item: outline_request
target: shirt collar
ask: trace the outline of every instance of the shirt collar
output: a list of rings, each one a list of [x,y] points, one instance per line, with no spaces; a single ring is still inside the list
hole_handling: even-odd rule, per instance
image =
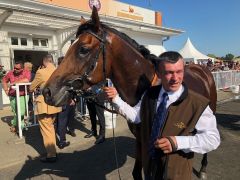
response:
[[[158,100],[161,100],[161,98],[164,92],[166,92],[168,95],[170,104],[178,100],[179,98],[182,94],[184,90],[184,86],[182,84],[179,89],[177,91],[173,92],[172,91],[168,92],[162,87],[159,94]]]

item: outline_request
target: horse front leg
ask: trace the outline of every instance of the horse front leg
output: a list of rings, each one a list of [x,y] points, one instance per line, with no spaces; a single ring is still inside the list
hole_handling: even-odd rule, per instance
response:
[[[200,170],[199,173],[199,178],[203,180],[206,180],[207,178],[207,174],[206,170],[208,162],[207,157],[207,153],[205,153],[204,155],[203,153],[203,158],[201,162],[201,166],[202,165]]]

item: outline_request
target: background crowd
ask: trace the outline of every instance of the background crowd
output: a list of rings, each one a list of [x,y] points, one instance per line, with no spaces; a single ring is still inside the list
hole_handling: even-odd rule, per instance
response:
[[[68,105],[61,107],[57,107],[51,106],[45,103],[43,96],[41,92],[45,84],[56,68],[53,59],[52,55],[48,54],[42,58],[42,65],[38,67],[36,72],[33,72],[33,64],[28,62],[15,61],[13,70],[6,72],[1,65],[0,68],[0,76],[2,79],[2,83],[3,89],[8,96],[13,114],[13,118],[10,123],[10,131],[14,133],[18,134],[18,123],[17,119],[18,115],[17,108],[16,87],[16,83],[27,83],[32,82],[26,94],[25,88],[24,84],[19,86],[20,97],[21,123],[21,129],[26,130],[30,119],[26,113],[26,102],[28,105],[29,116],[36,115],[43,139],[43,143],[46,151],[46,156],[42,157],[40,161],[49,163],[57,161],[57,154],[56,145],[60,150],[70,145],[70,142],[66,140],[66,133],[74,137],[76,136],[75,129],[75,123],[77,111],[82,108],[76,107],[87,103],[92,127],[89,134],[86,134],[85,138],[89,138],[93,136],[96,138],[95,144],[99,144],[105,142],[105,123],[104,110],[96,105],[92,100],[83,100],[78,104],[78,98],[70,100]],[[104,104],[104,96],[100,92],[97,96],[98,103]],[[97,132],[97,119],[100,121],[99,136]],[[64,58],[61,56],[58,60],[58,66]],[[32,96],[34,91],[34,97]]]
[[[221,71],[237,70],[240,70],[240,63],[238,62],[231,61],[225,62],[227,61],[223,62],[225,61],[219,61],[211,62],[213,61],[209,59],[207,62],[202,64],[204,66],[208,67],[210,71],[214,72]]]

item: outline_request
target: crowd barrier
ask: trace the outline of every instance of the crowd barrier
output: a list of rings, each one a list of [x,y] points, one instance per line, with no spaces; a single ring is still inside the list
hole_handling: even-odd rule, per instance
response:
[[[32,84],[30,83],[18,83],[11,85],[11,87],[16,90],[16,103],[17,125],[20,139],[23,136],[22,131],[23,129],[21,128],[22,124],[22,110],[20,104],[20,91],[19,89],[24,87],[25,95],[25,109],[26,109],[23,121],[24,121],[24,128],[26,129],[33,126],[38,126],[37,117],[34,113],[35,107],[35,97],[34,93],[29,93],[28,91],[28,87]],[[89,115],[86,106],[86,104],[83,98],[81,97],[79,97],[77,105],[77,111],[79,112],[80,118],[84,118],[84,117]],[[30,112],[29,105],[29,96],[31,96],[30,100],[33,106],[31,110],[32,111],[30,115],[29,110]]]
[[[217,91],[218,90],[227,88],[231,88],[233,86],[239,86],[240,84],[240,71],[220,71],[218,72],[212,72],[216,86]],[[22,138],[21,119],[21,112],[19,94],[19,87],[24,85],[25,95],[26,93],[25,98],[28,99],[28,95],[29,95],[28,90],[28,86],[32,83],[17,83],[12,87],[16,88],[16,92],[17,106],[18,121],[19,137]],[[29,111],[28,100],[27,100],[25,104],[26,108],[25,117],[24,119],[25,123],[25,128],[38,125],[36,118],[36,117],[33,113],[29,116]],[[88,113],[88,109],[86,108],[86,104],[83,97],[79,97],[77,106],[77,110],[79,114],[80,118],[84,118],[89,115]],[[116,124],[116,115],[114,115],[114,118],[112,122],[112,116],[109,112],[105,112],[106,126],[106,128],[115,128]],[[34,94],[33,92],[32,98],[33,108],[33,112],[35,106],[34,101]],[[108,86],[112,86],[112,84],[109,80],[108,85]],[[109,107],[111,105],[107,104],[108,108]]]
[[[23,87],[24,87],[25,95],[25,109],[26,109],[23,121],[24,121],[24,128],[29,128],[29,127],[38,125],[36,118],[36,117],[32,111],[32,113],[30,117],[29,110],[29,106],[28,101],[29,103],[29,99],[28,86],[32,85],[30,84],[32,83],[17,83],[13,85],[12,84],[12,88],[16,89],[16,97],[17,109],[16,107],[17,113],[16,111],[17,117],[17,123],[18,127],[19,137],[22,138],[22,127],[21,129],[22,121],[22,115],[21,117],[22,111],[20,104],[20,90],[19,92],[20,86]],[[34,93],[32,93],[31,97],[32,95],[33,110],[34,112]]]
[[[223,89],[230,88],[234,86],[239,86],[240,84],[240,71],[234,70],[230,71],[224,71],[212,72],[216,86],[217,91],[218,90]]]
[[[26,128],[26,129],[33,126],[37,126],[38,124],[36,115],[34,115],[35,103],[34,99],[35,97],[33,92],[31,95],[28,91],[28,87],[32,84],[30,83],[17,83],[13,85],[12,86],[11,84],[12,88],[16,89],[17,115],[17,117],[19,137],[22,138],[23,134],[22,133],[21,122],[22,118],[21,114],[22,114],[20,106],[20,93],[19,89],[20,87],[23,88],[24,86],[25,96],[25,107],[26,111],[24,117],[24,128]],[[86,103],[83,97],[78,97],[77,101],[76,110],[78,113],[78,118],[83,119],[84,119],[87,117],[89,117],[89,113],[87,107],[86,108]],[[116,115],[113,115],[113,121],[112,119],[112,115],[108,112],[105,111],[104,114],[105,114],[106,126],[107,129],[115,128],[116,126]],[[30,99],[33,106],[31,114],[29,112],[29,103],[28,103],[30,94],[31,96],[32,98]],[[112,86],[112,84],[108,79],[108,86]],[[106,103],[106,105],[109,109],[110,108],[110,104],[108,103]]]

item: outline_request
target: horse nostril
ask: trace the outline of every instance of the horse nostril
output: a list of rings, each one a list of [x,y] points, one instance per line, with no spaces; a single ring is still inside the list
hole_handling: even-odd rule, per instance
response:
[[[51,92],[49,88],[44,88],[42,91],[43,96],[46,97],[51,97]]]

